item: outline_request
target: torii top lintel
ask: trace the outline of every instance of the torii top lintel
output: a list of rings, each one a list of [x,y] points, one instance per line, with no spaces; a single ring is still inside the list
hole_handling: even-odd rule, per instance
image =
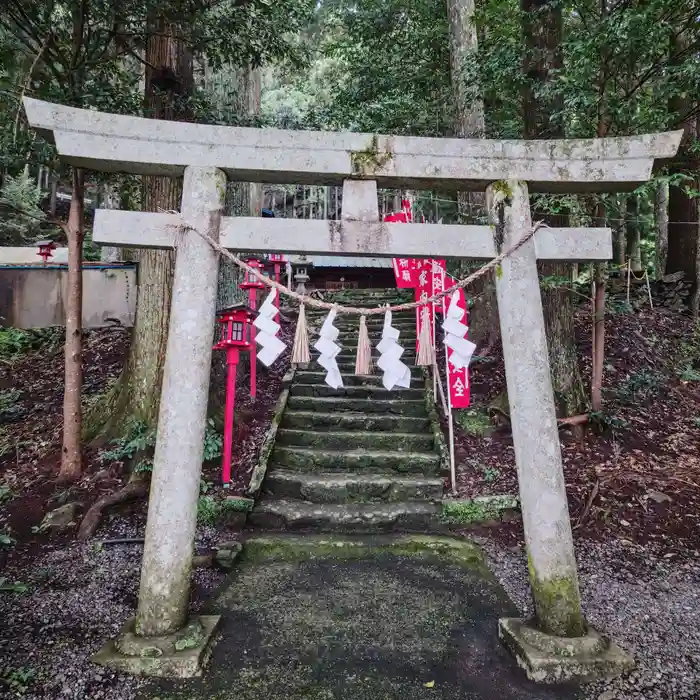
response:
[[[61,156],[67,163],[101,171],[180,176],[187,166],[215,166],[225,171],[231,180],[288,184],[337,185],[349,178],[373,179],[383,187],[432,188],[463,190],[482,190],[495,181],[510,179],[527,181],[530,191],[551,192],[629,191],[650,178],[656,161],[674,157],[680,144],[682,131],[618,138],[562,140],[503,140],[406,137],[340,132],[299,131],[234,127],[163,121],[74,108],[24,97],[24,105],[30,125],[47,138],[54,141]]]

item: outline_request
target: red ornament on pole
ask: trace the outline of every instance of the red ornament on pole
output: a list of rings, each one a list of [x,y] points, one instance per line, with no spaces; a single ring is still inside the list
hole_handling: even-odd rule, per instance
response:
[[[37,241],[38,251],[38,255],[43,258],[43,263],[46,264],[49,258],[53,257],[52,251],[57,247],[54,241],[48,240],[43,241]]]
[[[251,343],[247,340],[249,329],[255,329],[252,325],[255,315],[252,309],[242,303],[222,310],[217,315],[217,322],[220,326],[220,339],[212,349],[217,350],[227,350],[227,375],[222,464],[222,480],[225,487],[230,486],[231,476],[232,450],[234,419],[236,379],[237,366],[241,350],[251,350]]]
[[[244,281],[238,286],[242,289],[248,291],[248,304],[251,310],[255,311],[257,308],[257,291],[265,288],[265,284],[246,270]],[[249,329],[250,345],[250,392],[251,398],[256,399],[256,384],[257,356],[255,340],[256,332],[255,327],[251,324]],[[260,261],[254,258],[250,258],[246,262],[249,266],[257,270],[262,274],[264,267]]]

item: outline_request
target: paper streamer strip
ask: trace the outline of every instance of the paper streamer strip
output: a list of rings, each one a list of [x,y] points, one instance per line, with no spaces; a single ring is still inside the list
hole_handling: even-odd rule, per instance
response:
[[[383,371],[382,383],[387,390],[391,390],[396,386],[409,388],[411,379],[410,368],[400,360],[404,350],[398,343],[400,332],[392,326],[392,312],[386,310],[381,342],[376,346],[381,355],[376,365]]]
[[[335,342],[339,335],[339,331],[333,324],[336,317],[336,310],[332,309],[324,321],[319,334],[319,339],[313,347],[319,352],[318,362],[326,371],[326,375],[325,382],[330,386],[335,389],[343,387],[342,377],[339,370],[336,358],[342,348]]]
[[[260,347],[257,357],[265,366],[269,366],[275,362],[284,351],[286,347],[285,343],[276,337],[281,325],[274,320],[277,316],[278,310],[275,305],[277,294],[277,290],[273,288],[259,309],[257,318],[253,321],[253,325],[258,329],[255,340]]]
[[[465,338],[468,331],[468,326],[462,322],[466,315],[466,310],[459,306],[459,289],[452,294],[445,319],[442,325],[445,335],[445,345],[453,351],[450,355],[449,362],[457,369],[468,367],[472,356],[477,346]]]

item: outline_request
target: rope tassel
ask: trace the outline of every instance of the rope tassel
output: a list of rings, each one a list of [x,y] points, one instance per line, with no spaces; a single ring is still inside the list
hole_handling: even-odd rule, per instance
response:
[[[421,327],[419,337],[419,351],[416,360],[416,366],[428,366],[432,367],[436,362],[434,346],[433,348],[429,306],[425,304],[421,311]]]
[[[371,352],[372,350],[367,327],[365,314],[360,316],[360,323],[355,368],[355,375],[360,376],[372,375],[372,363]]]
[[[309,346],[308,330],[305,309],[303,302],[300,306],[292,353],[291,363],[295,365],[304,364],[309,364],[311,360]]]

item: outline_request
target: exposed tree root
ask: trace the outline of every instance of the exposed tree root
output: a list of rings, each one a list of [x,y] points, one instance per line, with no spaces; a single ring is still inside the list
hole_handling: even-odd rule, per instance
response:
[[[108,508],[114,505],[146,496],[148,492],[148,481],[141,479],[136,479],[128,482],[125,486],[118,490],[99,499],[88,511],[82,521],[77,536],[79,540],[84,541],[94,535],[100,523],[104,511]]]

